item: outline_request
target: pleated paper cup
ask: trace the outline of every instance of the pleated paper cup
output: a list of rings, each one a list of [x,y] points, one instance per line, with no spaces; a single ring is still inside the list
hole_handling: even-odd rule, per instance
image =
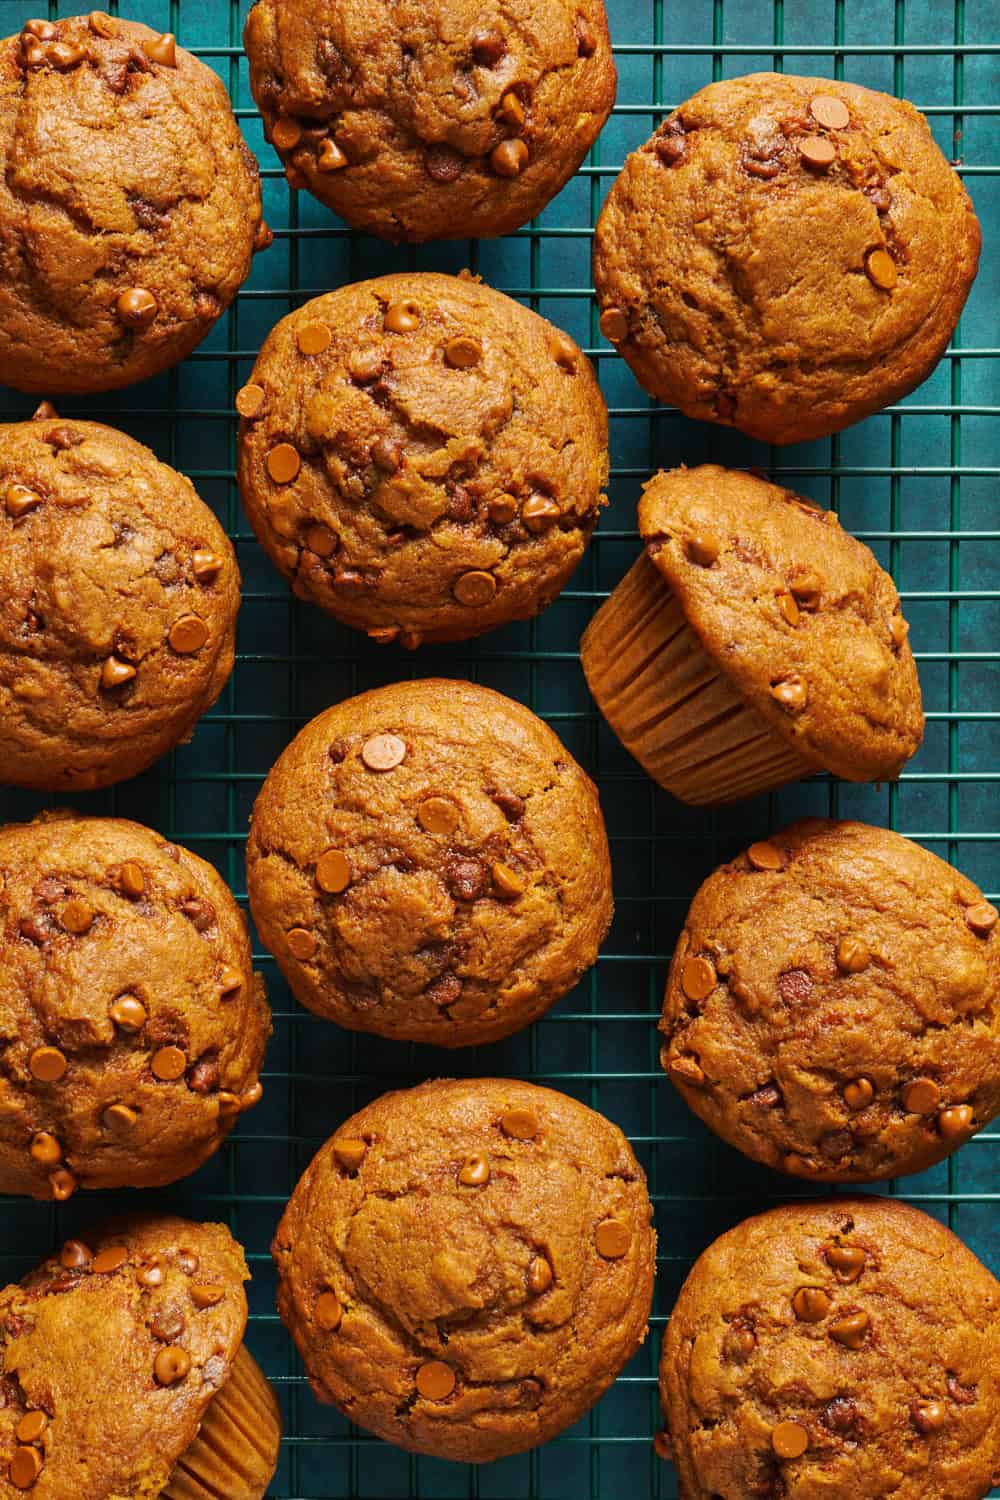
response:
[[[250,1500],[261,1500],[274,1473],[281,1439],[281,1421],[277,1402],[270,1385],[246,1348],[242,1346],[234,1362],[230,1379],[207,1407],[198,1436],[178,1461],[168,1484],[161,1492],[161,1500]]]
[[[815,768],[770,727],[766,720],[740,697],[702,645],[660,572],[644,552],[598,611],[581,640],[581,660],[590,689],[605,718],[623,744],[654,780],[682,801],[696,805],[714,805],[749,797],[812,774]]]

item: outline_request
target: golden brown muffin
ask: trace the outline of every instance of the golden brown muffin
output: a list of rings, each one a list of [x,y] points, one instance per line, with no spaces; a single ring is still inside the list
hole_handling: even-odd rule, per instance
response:
[[[616,78],[603,0],[353,0],[335,4],[301,0],[258,0],[247,20],[244,39],[250,65],[250,84],[269,138],[281,158],[293,188],[306,187],[351,224],[393,241],[496,236],[513,230],[540,212],[574,173],[608,117],[615,97]]]
[[[571,339],[533,312],[470,277],[411,272],[359,283],[315,299],[280,321],[266,341],[249,384],[240,392],[239,478],[244,505],[261,544],[298,594],[381,642],[457,641],[538,613],[557,595],[578,563],[598,517],[608,472],[606,407],[589,363]]]
[[[659,1383],[683,1500],[742,1500],[780,1496],[844,1500],[982,1500],[1000,1473],[1000,1411],[998,1358],[1000,1285],[972,1253],[944,1225],[895,1199],[840,1197],[777,1208],[740,1223],[703,1252],[680,1292],[664,1341]]]
[[[126,1219],[89,1234],[86,1241],[71,1239],[22,1280],[0,1294],[0,1500],[15,1500],[26,1491],[44,1500],[261,1500],[275,1468],[281,1432],[277,1403],[266,1380],[242,1343],[248,1315],[243,1283],[249,1277],[242,1250],[224,1226],[163,1216]]]
[[[594,274],[604,330],[648,391],[694,418],[725,423],[768,443],[790,443],[831,434],[903,397],[926,379],[948,344],[976,273],[980,246],[979,223],[959,178],[940,152],[922,115],[910,103],[840,80],[761,73],[711,84],[679,107],[642,148],[630,155],[600,215],[594,245]]]
[[[253,251],[271,242],[263,221],[257,164],[239,133],[225,88],[212,69],[149,27],[94,11],[87,17],[27,21],[19,34],[0,41],[0,380],[27,392],[93,392],[115,389],[152,376],[180,361],[205,337],[249,273]]]
[[[664,998],[662,1063],[688,1104],[717,1134],[752,1158],[796,1176],[855,1183],[923,1170],[946,1156],[1000,1113],[1000,940],[996,913],[977,886],[939,858],[892,831],[855,822],[805,820],[751,848],[708,878],[694,899],[676,948]]]
[[[841,529],[835,513],[749,474],[706,465],[658,474],[647,484],[639,508],[639,527],[647,549],[596,615],[581,641],[581,663],[599,707],[620,739],[654,779],[686,802],[715,803],[751,795],[823,768],[852,781],[894,779],[921,743],[924,725],[920,687],[896,588],[868,548]]]
[[[350,1118],[316,1156],[295,1190],[272,1246],[279,1274],[278,1308],[299,1349],[318,1400],[333,1403],[355,1423],[408,1450],[468,1462],[485,1462],[539,1445],[578,1419],[601,1396],[644,1339],[653,1290],[655,1236],[643,1172],[620,1129],[602,1116],[561,1093],[520,1082],[480,1079],[438,1081],[385,1095]]]
[[[217,520],[187,480],[126,434],[96,423],[44,418],[0,427],[0,781],[40,789],[93,789],[134,776],[191,734],[199,717],[216,701],[232,671],[240,579],[234,551]]]
[[[461,681],[427,680],[390,685],[349,699],[317,716],[301,731],[272,769],[255,804],[247,850],[248,891],[255,925],[297,998],[311,1010],[352,1029],[443,1046],[473,1045],[502,1038],[542,1015],[594,962],[613,913],[608,845],[596,789],[550,729],[525,707],[484,687]]]
[[[260,1099],[258,1076],[271,1024],[262,981],[253,971],[245,919],[213,866],[137,823],[58,812],[0,829],[0,1192],[63,1200],[77,1188],[162,1186],[194,1171],[216,1150],[242,1112]]]

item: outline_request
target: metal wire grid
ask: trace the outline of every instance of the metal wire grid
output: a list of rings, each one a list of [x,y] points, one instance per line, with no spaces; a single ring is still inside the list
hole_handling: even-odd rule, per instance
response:
[[[235,0],[138,0],[122,12],[173,32],[221,73],[264,170],[266,211],[277,237],[228,316],[183,367],[127,393],[59,407],[121,424],[191,476],[237,542],[245,585],[237,670],[221,701],[188,745],[134,783],[76,799],[85,811],[138,817],[213,859],[245,904],[242,849],[250,803],[273,759],[299,726],[327,703],[385,680],[437,673],[475,678],[523,700],[550,722],[599,781],[613,847],[618,915],[598,966],[548,1018],[509,1042],[456,1055],[344,1033],[295,1007],[266,952],[259,952],[276,1012],[264,1101],[211,1164],[155,1200],[192,1217],[224,1217],[247,1248],[254,1274],[249,1342],[281,1394],[287,1434],[273,1500],[478,1497],[483,1500],[616,1500],[627,1491],[668,1500],[676,1494],[672,1471],[653,1457],[648,1439],[658,1424],[654,1365],[668,1307],[693,1257],[719,1232],[762,1205],[809,1190],[747,1163],[708,1136],[661,1077],[654,1026],[668,954],[692,893],[709,869],[747,842],[803,813],[858,816],[902,830],[961,866],[996,898],[1000,673],[993,650],[1000,618],[996,561],[998,275],[990,241],[998,215],[1000,0],[689,0],[679,13],[662,0],[608,0],[621,86],[614,116],[576,179],[536,223],[503,241],[394,250],[348,232],[309,199],[289,193],[252,108],[240,44],[245,5]],[[268,1244],[283,1203],[314,1150],[350,1110],[390,1085],[452,1072],[525,1076],[571,1092],[620,1121],[647,1168],[661,1239],[652,1339],[589,1418],[543,1450],[478,1470],[408,1456],[371,1439],[314,1402],[275,1313]],[[569,329],[595,360],[612,414],[612,504],[571,587],[539,620],[464,646],[381,652],[292,598],[262,557],[242,517],[234,480],[236,393],[267,330],[284,312],[331,285],[393,268],[458,270],[465,263]],[[847,78],[911,97],[928,114],[944,152],[957,158],[985,225],[985,264],[957,338],[933,378],[910,400],[836,438],[772,451],[652,405],[599,334],[588,272],[591,229],[614,172],[672,105],[707,81],[764,67]],[[929,719],[926,745],[897,786],[859,789],[823,777],[714,815],[682,808],[640,774],[597,717],[578,668],[577,643],[584,624],[638,551],[634,506],[639,484],[658,466],[706,460],[761,467],[833,506],[894,572],[911,622]],[[995,1185],[1000,1134],[987,1130],[948,1163],[890,1188],[943,1219],[1000,1272]],[[136,1206],[135,1195],[81,1195],[60,1207],[0,1198],[0,1275],[13,1280],[53,1244],[114,1206]],[[48,799],[7,791],[0,802],[3,818],[29,816]],[[23,0],[0,0],[6,32],[41,8]],[[0,391],[3,411],[21,418],[34,403]],[[73,11],[49,0],[50,17]]]

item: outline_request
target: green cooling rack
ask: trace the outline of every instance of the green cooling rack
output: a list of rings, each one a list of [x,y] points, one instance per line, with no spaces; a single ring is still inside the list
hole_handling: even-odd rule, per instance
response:
[[[245,584],[236,672],[221,700],[187,745],[135,782],[74,799],[84,812],[135,816],[213,860],[245,903],[243,848],[249,810],[264,774],[299,726],[332,701],[401,676],[440,674],[473,678],[522,700],[546,718],[598,781],[613,848],[617,917],[597,966],[542,1022],[500,1045],[454,1054],[348,1034],[296,1007],[266,953],[259,952],[276,1014],[262,1101],[224,1149],[193,1177],[157,1195],[79,1195],[63,1206],[0,1198],[0,1276],[16,1279],[60,1237],[77,1232],[111,1207],[154,1203],[193,1217],[224,1218],[247,1248],[252,1268],[250,1346],[279,1391],[287,1433],[272,1500],[452,1500],[619,1500],[627,1494],[674,1500],[675,1477],[649,1446],[658,1422],[655,1369],[665,1317],[691,1260],[722,1230],[769,1203],[809,1190],[741,1159],[694,1121],[659,1070],[654,1024],[672,943],[695,887],[719,860],[806,812],[857,817],[902,830],[960,866],[996,899],[1000,744],[1000,531],[997,524],[1000,186],[1000,0],[608,0],[619,75],[618,105],[587,164],[533,225],[503,240],[396,249],[349,232],[308,196],[290,194],[252,105],[241,47],[244,0],[137,0],[122,12],[175,34],[221,74],[264,173],[266,214],[277,235],[230,312],[193,356],[171,373],[115,396],[59,402],[62,411],[117,423],[189,475],[235,537]],[[661,1239],[652,1337],[589,1418],[541,1450],[478,1469],[409,1456],[366,1436],[314,1400],[276,1313],[268,1244],[284,1202],[315,1149],[350,1111],[388,1087],[453,1072],[530,1077],[576,1095],[613,1118],[627,1131],[648,1173]],[[262,556],[241,513],[235,481],[235,395],[272,323],[310,296],[361,276],[411,268],[456,271],[466,265],[563,326],[592,354],[611,410],[611,505],[571,585],[540,619],[455,648],[379,649],[296,600]],[[776,451],[653,406],[598,332],[589,268],[592,225],[617,168],[669,109],[710,80],[764,68],[840,77],[908,96],[923,109],[973,195],[986,234],[983,267],[953,345],[929,381],[907,401],[830,440]],[[577,640],[595,608],[638,553],[634,511],[640,483],[657,467],[710,460],[762,469],[838,510],[846,527],[866,540],[895,575],[911,625],[929,719],[925,744],[896,786],[858,787],[819,778],[714,814],[684,808],[645,779],[597,717],[578,664]],[[949,1224],[1000,1274],[1000,1133],[986,1130],[946,1163],[888,1188]],[[0,35],[15,31],[46,5],[0,0]],[[31,816],[49,798],[0,792],[3,818]],[[35,401],[0,390],[0,407],[10,418],[28,415]],[[48,3],[52,18],[75,7]]]

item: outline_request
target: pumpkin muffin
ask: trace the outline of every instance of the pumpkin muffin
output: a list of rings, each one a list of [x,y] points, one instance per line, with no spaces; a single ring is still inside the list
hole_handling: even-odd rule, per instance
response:
[[[581,661],[593,695],[617,737],[655,780],[685,802],[711,805],[753,795],[823,769],[853,781],[894,779],[921,743],[924,723],[918,678],[895,585],[867,547],[841,530],[836,516],[801,497],[746,473],[708,465],[658,474],[646,485],[639,509],[639,528],[647,548],[596,615],[581,640]]]
[[[261,1500],[275,1468],[281,1433],[280,1415],[270,1386],[243,1344],[248,1309],[243,1284],[249,1277],[242,1250],[224,1226],[164,1216],[126,1219],[65,1244],[18,1283],[0,1293],[0,1498],[14,1500],[28,1490],[39,1500],[219,1500]]]
[[[260,1099],[258,1076],[271,1024],[261,979],[253,973],[245,920],[214,867],[135,822],[60,812],[0,829],[0,1192],[63,1200],[78,1188],[163,1186],[195,1170],[218,1148],[241,1112]]]
[[[27,392],[96,392],[120,388],[158,373],[182,360],[204,338],[249,274],[253,252],[271,242],[262,221],[258,168],[237,127],[224,85],[210,68],[150,27],[94,11],[87,17],[26,21],[19,34],[0,41],[0,379]]]
[[[983,1500],[1000,1474],[1000,1284],[943,1224],[891,1198],[839,1197],[776,1208],[737,1225],[702,1253],[679,1294],[664,1340],[659,1384],[683,1500],[791,1496],[859,1500]]]
[[[95,789],[134,776],[191,734],[198,719],[218,698],[232,670],[240,578],[233,549],[217,520],[187,480],[126,434],[93,422],[60,420],[46,402],[35,421],[0,426],[0,781],[37,789]]]
[[[945,862],[895,832],[854,822],[805,820],[757,844],[710,876],[695,896],[673,957],[663,1007],[663,1065],[690,1107],[721,1137],[755,1160],[801,1177],[840,1182],[860,1182],[920,1171],[941,1160],[1000,1113],[1000,940],[996,912],[976,886]]]
[[[523,306],[469,277],[411,272],[354,284],[312,300],[280,322],[265,342],[250,382],[240,393],[239,481],[247,514],[264,549],[298,594],[380,642],[457,641],[538,613],[558,594],[582,556],[603,504],[608,470],[606,407],[589,362],[569,337]]]
[[[796,443],[835,432],[902,398],[927,378],[949,343],[977,270],[981,233],[969,196],[935,143],[925,118],[910,103],[840,80],[760,73],[710,84],[673,112],[648,142],[628,158],[601,213],[595,236],[594,273],[603,329],[648,391],[692,417],[723,423],[767,443]]]
[[[643,1172],[617,1126],[564,1094],[520,1082],[478,1079],[437,1081],[385,1095],[350,1118],[316,1156],[293,1194],[272,1246],[279,1273],[278,1308],[304,1360],[314,1393],[359,1425],[408,1450],[454,1460],[483,1463],[537,1446],[578,1420],[604,1392],[644,1340],[653,1291],[655,1236]]]
[[[595,787],[552,732],[524,706],[474,683],[427,679],[386,686],[345,701],[314,718],[278,759],[255,802],[247,851],[248,892],[256,928],[302,1005],[349,1028],[444,1046],[474,1045],[502,1038],[542,1015],[595,961],[612,916],[611,874],[606,834]]]
[[[250,82],[268,137],[283,162],[292,188],[306,188],[352,225],[393,241],[496,236],[513,230],[539,213],[575,172],[607,119],[615,98],[616,78],[603,0],[374,0],[318,6],[310,0],[258,0],[247,20],[244,39],[250,66]]]

